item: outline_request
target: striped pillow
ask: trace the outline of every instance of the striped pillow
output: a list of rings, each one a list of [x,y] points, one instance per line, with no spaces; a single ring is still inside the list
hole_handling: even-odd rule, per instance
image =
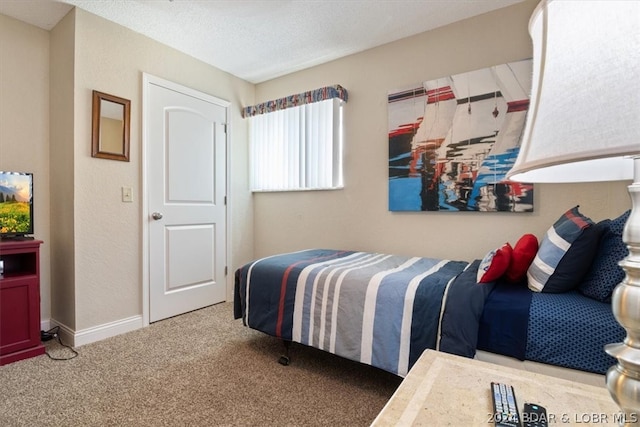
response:
[[[527,272],[528,286],[531,290],[538,292],[543,292],[544,288],[555,271],[564,256],[569,250],[574,242],[580,237],[583,231],[594,224],[592,220],[581,214],[578,210],[579,206],[576,206],[563,214],[548,230],[541,243],[537,254]]]

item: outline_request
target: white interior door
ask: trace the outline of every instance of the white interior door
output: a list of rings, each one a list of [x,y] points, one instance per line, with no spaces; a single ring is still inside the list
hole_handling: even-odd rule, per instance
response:
[[[226,261],[226,122],[228,102],[157,79],[151,79],[146,82],[144,123],[146,152],[146,173],[148,237],[149,321],[153,322],[220,302],[226,299],[225,271]]]

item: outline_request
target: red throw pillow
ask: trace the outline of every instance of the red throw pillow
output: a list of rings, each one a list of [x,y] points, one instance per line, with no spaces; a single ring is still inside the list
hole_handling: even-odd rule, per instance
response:
[[[509,243],[505,243],[503,246],[495,250],[490,251],[482,260],[479,265],[477,273],[477,283],[485,283],[494,281],[500,278],[505,272],[509,266],[512,254],[512,248]]]
[[[533,261],[537,253],[539,245],[537,237],[532,234],[524,234],[518,241],[513,248],[511,260],[510,264],[505,274],[506,280],[511,283],[517,283],[523,280],[526,276],[527,271],[530,265]]]

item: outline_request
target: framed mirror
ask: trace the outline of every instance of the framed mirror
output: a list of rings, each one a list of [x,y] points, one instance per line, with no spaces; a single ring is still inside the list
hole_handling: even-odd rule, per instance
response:
[[[130,107],[130,100],[111,95],[94,90],[92,101],[92,157],[124,161],[129,161]]]

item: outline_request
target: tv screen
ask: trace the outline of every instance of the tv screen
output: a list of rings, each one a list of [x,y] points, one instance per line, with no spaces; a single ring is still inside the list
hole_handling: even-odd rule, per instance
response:
[[[22,236],[33,234],[33,173],[28,173],[0,171],[0,237],[4,238]]]

